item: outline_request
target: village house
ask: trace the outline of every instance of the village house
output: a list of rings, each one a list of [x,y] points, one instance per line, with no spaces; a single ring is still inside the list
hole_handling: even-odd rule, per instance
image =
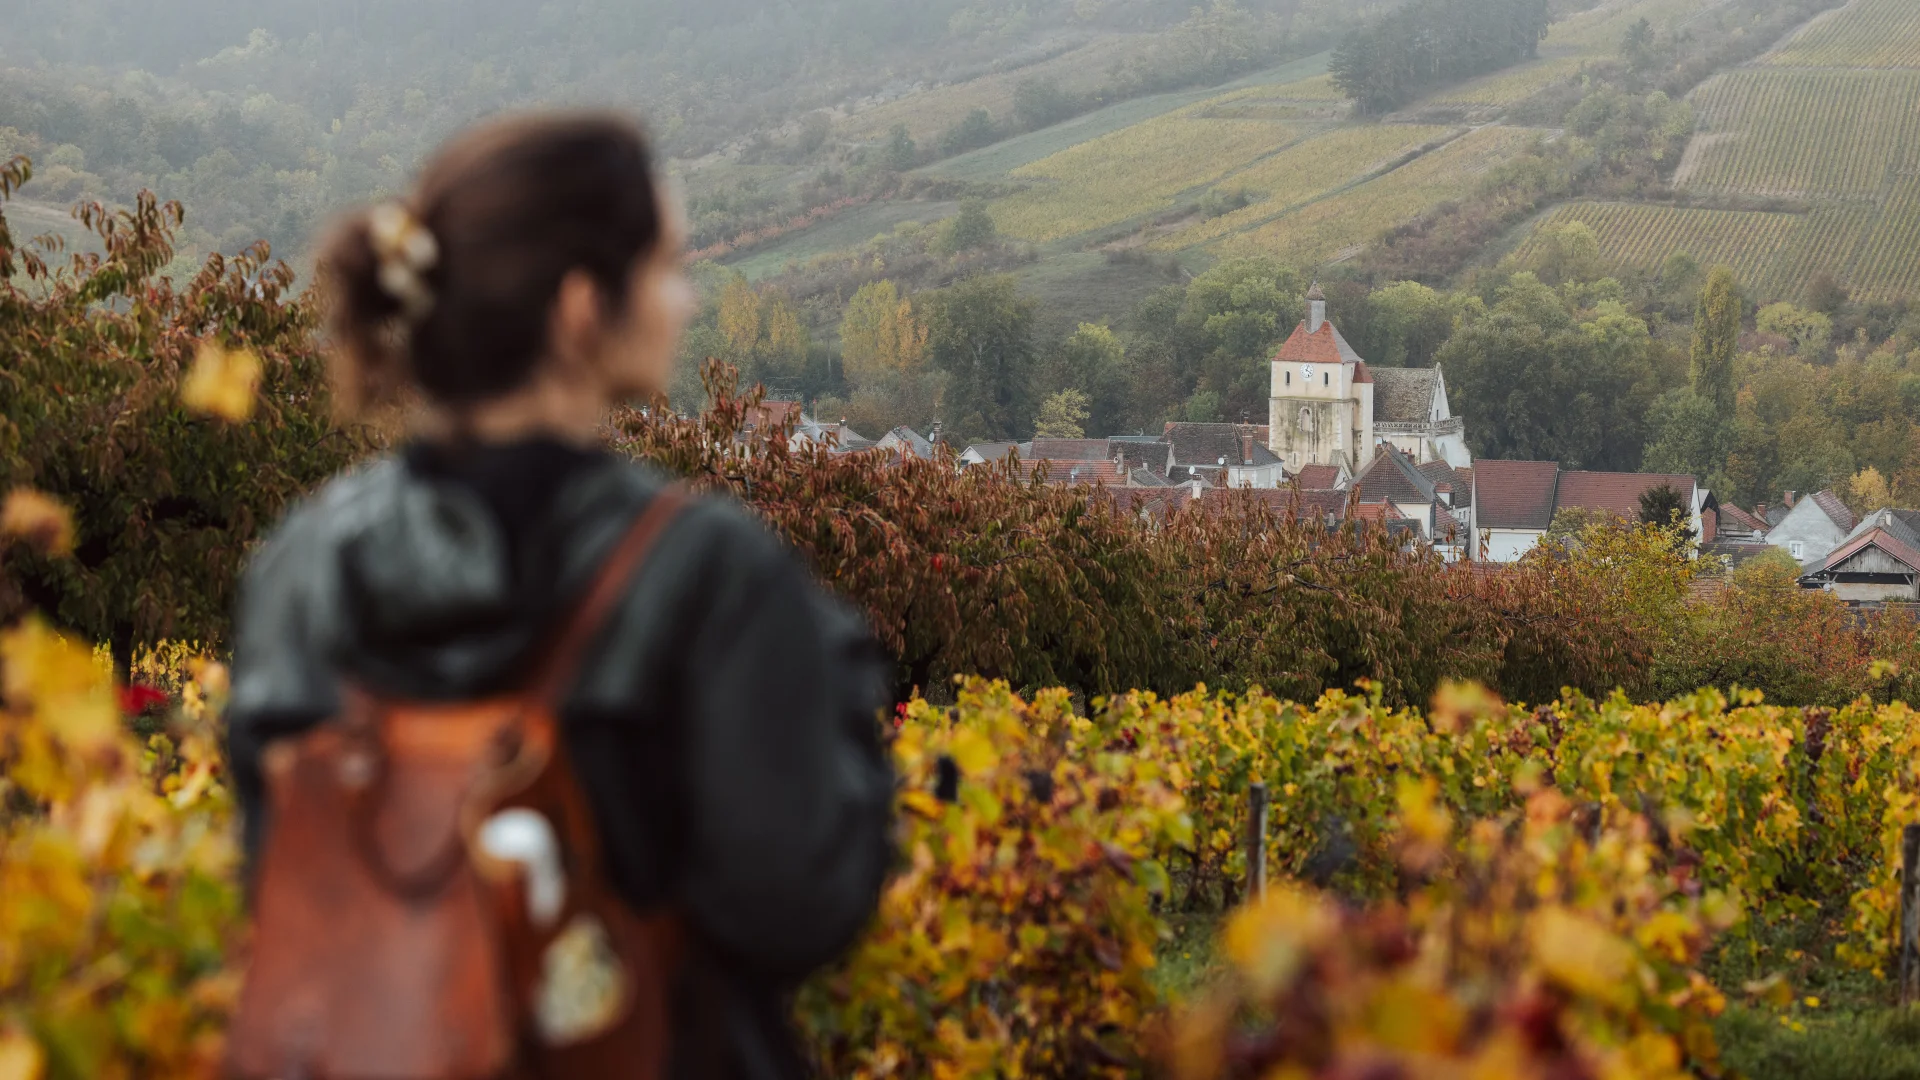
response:
[[[1466,512],[1474,560],[1497,563],[1517,561],[1542,540],[1561,511],[1572,509],[1601,513],[1629,521],[1638,520],[1641,496],[1663,486],[1676,490],[1687,513],[1686,524],[1703,544],[1715,540],[1719,509],[1717,500],[1690,475],[1567,471],[1554,462],[1481,460],[1471,470],[1471,497]]]
[[[1384,514],[1388,519],[1413,522],[1421,539],[1450,560],[1465,557],[1468,547],[1468,531],[1455,516],[1452,507],[1454,472],[1444,461],[1418,466],[1410,455],[1389,442],[1378,446],[1375,456],[1353,481],[1359,505],[1385,504]]]
[[[1853,533],[1858,523],[1853,513],[1833,490],[1826,490],[1796,500],[1794,492],[1787,492],[1785,512],[1766,534],[1764,542],[1784,550],[1804,566],[1823,560]]]
[[[1801,582],[1804,587],[1822,589],[1849,604],[1920,601],[1920,511],[1885,509],[1870,514],[1830,551],[1806,564]],[[1814,498],[1807,498],[1800,505],[1812,503]]]

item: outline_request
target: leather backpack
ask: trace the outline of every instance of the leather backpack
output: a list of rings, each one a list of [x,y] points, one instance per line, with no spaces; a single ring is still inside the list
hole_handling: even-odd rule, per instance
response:
[[[237,1080],[481,1080],[665,1076],[670,1046],[670,1002],[687,950],[676,919],[666,911],[644,915],[631,911],[610,888],[589,806],[562,744],[557,712],[582,657],[659,535],[685,501],[680,488],[667,488],[623,535],[522,691],[495,699],[454,702],[397,702],[349,687],[335,720],[271,746],[264,757],[269,820],[253,898],[256,917],[250,962],[228,1041],[228,1073]]]

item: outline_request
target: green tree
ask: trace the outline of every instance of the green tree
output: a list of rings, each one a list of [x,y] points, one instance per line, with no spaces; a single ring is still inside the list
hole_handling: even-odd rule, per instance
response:
[[[1588,282],[1598,278],[1606,272],[1597,236],[1587,223],[1575,220],[1543,231],[1528,264],[1542,281],[1555,286],[1570,282]]]
[[[1036,420],[1034,435],[1038,438],[1078,439],[1085,437],[1084,424],[1090,414],[1089,409],[1090,399],[1085,393],[1074,389],[1063,389],[1049,397],[1043,402]]]
[[[1638,514],[1640,523],[1658,526],[1683,526],[1691,519],[1691,509],[1682,493],[1672,485],[1663,483],[1643,492],[1638,501]]]
[[[958,214],[947,225],[940,239],[940,247],[945,253],[954,254],[975,250],[992,244],[997,234],[997,228],[985,201],[981,199],[963,200]]]
[[[1041,402],[1066,389],[1085,393],[1089,415],[1084,424],[1089,430],[1103,435],[1118,430],[1120,414],[1126,409],[1127,392],[1126,350],[1118,335],[1104,325],[1083,323],[1071,334],[1046,351],[1036,368],[1034,397]]]
[[[941,149],[946,155],[951,156],[991,144],[999,137],[991,117],[985,109],[976,108],[970,111],[966,116],[947,131],[941,142]]]
[[[884,160],[888,169],[897,172],[904,172],[914,167],[918,158],[918,148],[911,136],[908,127],[902,122],[891,127],[884,152]]]
[[[1729,267],[1722,265],[1712,268],[1696,309],[1690,356],[1690,384],[1694,394],[1712,405],[1716,419],[1721,422],[1731,419],[1734,409],[1734,361],[1737,354],[1742,320],[1742,304],[1735,272]]]
[[[945,289],[923,295],[928,315],[928,353],[933,365],[948,376],[943,413],[956,441],[1005,440],[1024,430],[1032,415],[1030,391],[1033,362],[1033,303],[1020,296],[1014,279],[1007,275],[980,275]]]
[[[1451,334],[1453,327],[1453,309],[1446,296],[1423,284],[1411,280],[1392,283],[1371,293],[1368,298],[1370,341],[1363,353],[1370,362],[1387,367],[1430,367],[1435,355]]]
[[[1819,311],[1803,310],[1790,303],[1780,302],[1761,308],[1756,314],[1756,328],[1759,332],[1786,338],[1800,355],[1811,358],[1819,356],[1825,352],[1832,335],[1832,319]]]

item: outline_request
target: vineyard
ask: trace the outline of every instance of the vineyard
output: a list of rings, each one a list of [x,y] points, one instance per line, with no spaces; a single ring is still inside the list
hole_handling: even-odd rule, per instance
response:
[[[1905,0],[1853,0],[1847,6],[1817,20],[1765,59],[1768,64],[1792,67],[1920,68],[1920,9]]]
[[[1538,60],[1510,71],[1475,79],[1437,94],[1426,100],[1434,104],[1504,106],[1526,99],[1545,87],[1577,75],[1587,61],[1581,57],[1558,57]]]
[[[1920,716],[1903,705],[1789,710],[1707,691],[1656,706],[1572,696],[1535,709],[1512,707],[1471,686],[1445,686],[1426,710],[1392,709],[1365,688],[1298,704],[1259,693],[1120,694],[1079,710],[1063,689],[1016,697],[1003,683],[964,680],[952,707],[912,700],[892,720],[902,863],[855,952],[803,989],[796,1017],[825,1076],[1132,1077],[1167,1068],[1176,1076],[1349,1075],[1364,1061],[1380,1075],[1531,1075],[1668,1078],[1719,1074],[1718,1020],[1736,997],[1796,1025],[1797,992],[1778,974],[1801,957],[1770,945],[1767,929],[1845,911],[1828,929],[1839,962],[1885,975],[1895,942],[1901,829],[1920,820]],[[215,1076],[244,933],[230,796],[217,750],[225,669],[175,644],[135,659],[140,685],[116,690],[94,651],[31,623],[0,637],[8,678],[6,780],[27,798],[0,810],[6,892],[43,898],[0,912],[0,996],[14,1025],[0,1032],[0,1059],[52,1080],[112,1075]],[[1222,966],[1184,999],[1166,999],[1153,979],[1172,912],[1232,912],[1221,941]],[[1276,883],[1259,902],[1247,822],[1255,784],[1272,795],[1258,856]],[[1728,950],[1773,975],[1719,986],[1707,971]],[[1272,1037],[1229,1037],[1251,1021]],[[133,963],[142,978],[102,977]]]
[[[1013,171],[1013,178],[1034,184],[1032,189],[995,202],[992,214],[1003,233],[1033,242],[1053,240],[1116,224],[1163,208],[1183,192],[1210,183],[1302,139],[1313,130],[1307,125],[1248,120],[1209,119],[1193,115],[1198,105],[1088,142]]]
[[[1183,228],[1172,235],[1169,242],[1189,247],[1252,228],[1283,212],[1353,182],[1451,134],[1456,129],[1413,125],[1361,125],[1340,128],[1311,138],[1226,178],[1219,186],[1225,190],[1244,191],[1259,197],[1251,204],[1224,215]]]
[[[1528,128],[1484,127],[1385,175],[1319,201],[1253,229],[1214,240],[1209,249],[1224,257],[1282,252],[1305,265],[1338,257],[1341,252],[1363,245],[1385,229],[1470,190],[1475,180],[1519,147],[1540,136]],[[1155,245],[1166,248],[1184,246],[1178,234]]]
[[[1702,209],[1627,203],[1577,202],[1559,206],[1542,219],[1532,236],[1515,253],[1523,260],[1531,254],[1540,232],[1575,221],[1586,223],[1599,238],[1602,257],[1612,265],[1657,273],[1670,256],[1683,252],[1704,266],[1722,263],[1733,266],[1745,284],[1766,296],[1788,295],[1814,273],[1844,271],[1873,216],[1870,208],[1835,206],[1804,214]]]
[[[1734,72],[1707,83],[1693,97],[1702,128],[1675,185],[1691,189],[1768,196],[1872,198],[1879,194],[1888,174],[1913,142],[1920,119],[1920,73],[1860,71],[1797,71],[1759,68]]]
[[[1892,299],[1920,294],[1920,234],[1920,177],[1907,175],[1895,185],[1865,243],[1852,278],[1865,298]]]

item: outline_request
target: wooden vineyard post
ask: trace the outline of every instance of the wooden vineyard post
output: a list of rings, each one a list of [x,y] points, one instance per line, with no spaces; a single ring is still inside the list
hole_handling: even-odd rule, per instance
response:
[[[1248,897],[1257,902],[1265,897],[1267,882],[1267,864],[1268,788],[1263,782],[1255,782],[1249,785],[1249,812],[1247,838]]]
[[[1920,999],[1920,825],[1910,824],[1902,828],[1902,861],[1900,891],[1900,928],[1897,972],[1900,1004],[1909,1005]]]

